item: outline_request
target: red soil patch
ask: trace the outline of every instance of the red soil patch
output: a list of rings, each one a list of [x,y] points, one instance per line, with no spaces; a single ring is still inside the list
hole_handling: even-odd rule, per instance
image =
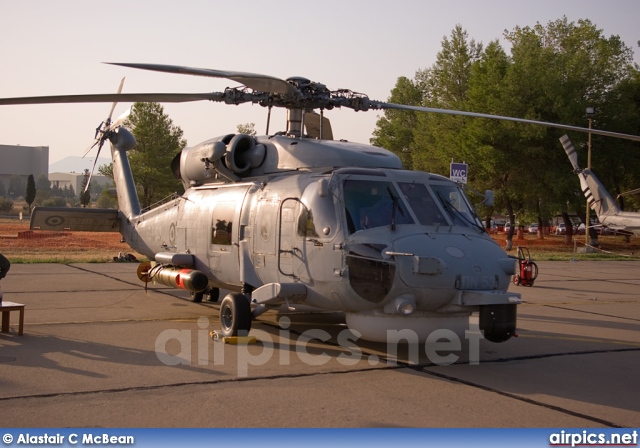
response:
[[[1,220],[0,225],[0,252],[7,250],[11,251],[24,250],[29,252],[36,251],[46,252],[51,250],[62,251],[72,251],[89,249],[113,251],[115,256],[121,251],[132,251],[127,245],[120,242],[121,234],[111,232],[72,232],[66,231],[62,232],[48,231],[30,231],[28,221]]]

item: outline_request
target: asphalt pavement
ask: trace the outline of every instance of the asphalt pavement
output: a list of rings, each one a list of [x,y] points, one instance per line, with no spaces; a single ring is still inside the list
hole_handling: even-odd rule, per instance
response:
[[[209,333],[219,328],[217,303],[192,303],[187,292],[151,284],[146,291],[136,275],[136,263],[76,264],[16,264],[0,284],[6,301],[25,303],[24,335],[18,336],[18,312],[12,312],[10,333],[0,333],[0,402],[4,409],[3,426],[8,427],[554,427],[640,427],[640,261],[538,262],[540,273],[533,287],[510,286],[525,299],[518,313],[518,337],[498,345],[472,336],[445,349],[426,345],[394,347],[348,338],[342,314],[325,312],[267,313],[254,322],[251,334],[259,341],[250,345],[231,345],[212,340]]]

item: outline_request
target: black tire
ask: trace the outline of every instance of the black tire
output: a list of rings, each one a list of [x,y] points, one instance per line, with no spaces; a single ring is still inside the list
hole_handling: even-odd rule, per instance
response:
[[[190,297],[191,301],[195,303],[199,303],[202,302],[204,296],[204,292],[198,292],[190,291]]]
[[[207,299],[210,303],[211,302],[215,303],[219,301],[220,289],[218,288],[211,288],[208,293],[207,295]]]
[[[221,333],[223,337],[234,337],[240,335],[248,335],[251,328],[251,322],[252,316],[249,301],[243,294],[237,293],[229,293],[222,301],[220,307],[220,317]]]

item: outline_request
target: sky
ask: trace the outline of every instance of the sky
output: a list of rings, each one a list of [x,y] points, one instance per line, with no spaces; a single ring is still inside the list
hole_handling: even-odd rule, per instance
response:
[[[428,68],[434,63],[444,37],[449,37],[455,26],[460,24],[470,37],[485,45],[496,38],[508,49],[503,33],[518,27],[545,25],[564,16],[572,22],[587,18],[608,36],[617,35],[633,50],[635,63],[640,63],[639,0],[538,0],[534,1],[504,0],[396,0],[392,1],[370,0],[253,0],[152,0],[95,2],[83,0],[0,0],[0,97],[101,93],[115,93],[122,78],[126,77],[123,92],[185,93],[222,91],[239,85],[230,80],[143,71],[107,65],[102,62],[157,63],[264,74],[282,78],[301,76],[326,85],[330,90],[345,88],[368,95],[373,100],[386,101],[399,76],[413,78],[417,70]],[[50,164],[70,156],[81,156],[93,142],[95,128],[107,117],[111,104],[91,104],[0,106],[0,145],[50,146]],[[232,106],[206,102],[164,105],[165,113],[182,129],[189,146],[217,136],[235,132],[238,124],[253,123],[259,135],[265,133],[267,110],[257,105]],[[368,144],[381,111],[357,112],[347,109],[328,111],[335,137]],[[285,111],[272,112],[271,131],[284,130]],[[115,118],[131,104],[119,104],[114,113]]]

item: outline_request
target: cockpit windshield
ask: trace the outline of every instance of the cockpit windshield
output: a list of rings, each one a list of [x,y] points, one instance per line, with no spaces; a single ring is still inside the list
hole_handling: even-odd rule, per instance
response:
[[[390,226],[393,230],[397,224],[418,224],[432,226],[457,226],[482,228],[482,224],[465,197],[464,193],[456,185],[413,182],[400,182],[396,184],[388,180],[356,179],[346,179],[343,184],[345,210],[349,234],[362,230],[377,227]]]
[[[411,183],[397,183],[400,189],[420,223],[424,225],[449,225],[443,213],[430,193],[425,185],[420,183],[413,182]]]
[[[344,180],[343,188],[348,229],[350,234],[360,230],[385,226],[393,226],[401,224],[414,224],[413,219],[392,182],[373,180]]]

